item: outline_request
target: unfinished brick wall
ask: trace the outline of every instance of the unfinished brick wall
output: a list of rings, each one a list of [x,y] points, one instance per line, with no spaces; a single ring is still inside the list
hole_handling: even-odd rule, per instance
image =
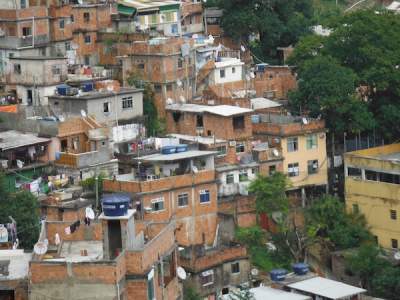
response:
[[[71,225],[74,222],[52,222],[48,221],[50,222],[46,222],[46,226],[47,236],[50,244],[54,245],[55,234],[58,233],[60,236],[61,240],[70,241],[75,241],[94,240],[98,241],[102,240],[102,228],[101,223],[96,222],[92,222],[90,226],[86,226],[83,224],[72,234],[66,235],[64,231],[66,227]]]
[[[288,92],[297,88],[297,81],[295,76],[290,68],[286,66],[273,66],[265,68],[264,72],[257,72],[256,77],[254,81],[254,88],[258,97],[263,97],[272,98],[266,95],[267,92],[273,92],[274,96],[273,99],[287,99],[288,95]]]

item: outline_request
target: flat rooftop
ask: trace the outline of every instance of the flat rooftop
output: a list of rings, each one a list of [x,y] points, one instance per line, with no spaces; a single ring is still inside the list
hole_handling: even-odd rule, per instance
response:
[[[12,130],[8,130],[10,131],[6,131],[0,132],[0,151],[4,151],[19,148],[21,147],[35,145],[44,143],[48,143],[52,140],[45,138],[37,137],[36,135],[28,133],[23,133],[18,131]]]
[[[179,1],[169,0],[147,1],[149,0],[119,0],[118,3],[119,4],[135,8],[139,11],[154,10],[155,8],[173,5],[174,5],[180,6],[180,2]]]
[[[305,292],[310,293],[314,295],[318,295],[330,299],[342,299],[356,295],[366,292],[366,290],[361,288],[355,287],[341,282],[328,279],[321,277],[315,277],[310,279],[309,279],[288,285],[288,287],[296,290]]]
[[[196,113],[208,113],[226,117],[237,115],[245,114],[253,112],[252,109],[237,107],[239,106],[221,105],[211,106],[194,104],[190,104],[175,104],[167,105],[166,108],[168,110],[185,112]]]
[[[43,61],[52,60],[67,60],[67,57],[49,56],[20,56],[18,57],[9,57],[10,60],[45,60]]]
[[[349,152],[344,155],[348,157],[350,157],[348,156],[355,157],[368,158],[378,160],[386,161],[394,163],[400,163],[400,143],[396,143],[398,144],[392,144],[375,147],[366,149]]]
[[[275,101],[270,100],[266,98],[260,97],[257,98],[254,98],[250,100],[252,109],[256,110],[259,109],[264,109],[271,108],[280,107],[283,105]]]
[[[20,249],[15,250],[0,250],[0,261],[4,262],[9,265],[6,268],[8,273],[7,275],[0,273],[0,282],[8,280],[15,280],[24,278],[28,276],[29,268],[29,263],[32,257],[32,253],[24,253],[24,251]]]
[[[287,292],[282,290],[269,287],[261,286],[259,287],[250,289],[250,292],[252,292],[254,296],[255,300],[263,300],[267,299],[280,300],[311,300],[311,297],[294,293]]]
[[[95,90],[93,91],[88,92],[84,92],[79,95],[69,96],[59,95],[55,94],[55,95],[48,96],[49,99],[54,99],[75,100],[87,100],[103,98],[109,97],[113,97],[116,95],[120,95],[136,93],[144,91],[142,90],[144,89],[126,88],[120,88],[120,90],[116,92],[102,91]]]
[[[205,151],[196,150],[192,150],[188,151],[170,154],[164,154],[160,153],[139,157],[134,160],[153,162],[174,161],[185,159],[188,159],[200,157],[209,156],[217,154],[217,152],[215,151]]]
[[[295,116],[284,114],[277,114],[271,113],[269,114],[260,114],[260,119],[261,123],[267,123],[280,124],[285,125],[283,124],[300,123],[306,125],[313,121],[319,121],[316,119],[299,116]]]
[[[60,251],[59,258],[44,259],[44,261],[55,262],[70,262],[74,263],[96,261],[103,259],[103,245],[102,241],[63,241]],[[87,256],[82,256],[81,253],[82,249],[87,251]]]
[[[211,137],[194,136],[190,135],[178,134],[169,134],[169,136],[180,139],[181,140],[193,142],[206,145],[211,145],[216,144],[225,143],[228,141],[221,139],[219,139]]]

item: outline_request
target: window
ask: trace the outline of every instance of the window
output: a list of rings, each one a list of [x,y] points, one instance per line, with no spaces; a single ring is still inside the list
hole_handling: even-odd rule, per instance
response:
[[[147,299],[152,300],[156,299],[155,298],[154,287],[154,269],[152,269],[148,275],[147,278]]]
[[[150,17],[150,24],[157,24],[157,14],[152,14]]]
[[[220,78],[225,78],[225,69],[221,69],[220,72]]]
[[[179,194],[178,197],[178,205],[179,207],[188,206],[188,193],[182,193],[184,194]]]
[[[288,164],[288,176],[291,177],[299,176],[299,163],[290,163],[292,164]]]
[[[219,146],[216,148],[216,152],[217,150],[218,152],[217,156],[225,156],[227,152],[227,150],[226,146]]]
[[[287,151],[290,152],[294,152],[298,151],[298,138],[296,137],[291,137],[287,139]]]
[[[91,42],[91,36],[89,35],[85,35],[84,40],[86,44],[90,44]]]
[[[235,67],[232,67],[232,73],[233,75],[236,71]]]
[[[65,50],[67,51],[71,50],[71,46],[70,42],[65,42]]]
[[[31,27],[23,27],[22,30],[22,34],[24,37],[27,36],[31,36],[32,34]]]
[[[354,204],[353,203],[352,208],[353,213],[358,214],[359,212],[359,205],[358,204]]]
[[[60,75],[61,73],[61,67],[59,66],[54,65],[56,66],[52,66],[52,74],[55,75]]]
[[[151,200],[151,203],[152,211],[155,212],[164,210],[164,198],[162,197],[159,198]]]
[[[74,23],[74,16],[72,13],[70,16],[71,23]]]
[[[183,58],[178,58],[177,67],[180,68],[178,69],[183,68]]]
[[[354,177],[361,178],[361,169],[357,168],[349,167],[347,169],[348,176]]]
[[[240,273],[240,269],[239,262],[234,262],[236,263],[232,263],[231,266],[231,273],[234,274]]]
[[[391,239],[391,244],[393,249],[397,249],[398,247],[398,240],[396,239]]]
[[[27,8],[26,7],[26,0],[22,0],[20,1],[21,9]]]
[[[234,183],[234,174],[227,174],[226,177],[226,183],[229,184]]]
[[[214,282],[214,274],[213,270],[209,270],[201,273],[200,280],[202,285],[205,286],[212,285]]]
[[[257,167],[255,167],[251,169],[252,174],[255,175],[259,173],[259,168]]]
[[[90,65],[90,55],[85,55],[84,58],[84,64],[86,65]]]
[[[144,63],[139,63],[137,66],[138,69],[144,70],[145,66]]]
[[[245,120],[244,116],[236,116],[235,118],[234,116],[232,120],[233,124],[233,128],[234,130],[243,129],[245,128]]]
[[[269,166],[269,175],[273,175],[276,171],[276,165],[273,165]]]
[[[309,160],[307,163],[308,170],[308,174],[316,174],[318,171],[318,160]]]
[[[206,203],[210,202],[210,194],[209,190],[201,190],[200,193],[200,203]]]
[[[248,174],[247,170],[240,170],[239,175],[239,182],[248,181]]]
[[[365,170],[365,176],[366,180],[377,181],[379,181],[379,176],[378,172],[367,170]]]
[[[59,21],[59,25],[60,29],[61,29],[65,28],[65,20],[64,19],[60,19]]]
[[[84,11],[83,16],[85,22],[89,22],[90,20],[90,13],[89,12],[85,12]]]
[[[124,97],[126,98],[122,98],[122,108],[125,109],[132,108],[133,106],[133,102],[132,97]]]
[[[392,220],[396,220],[397,218],[397,211],[395,210],[390,210],[390,217]]]
[[[154,89],[156,93],[161,93],[162,89],[160,84],[154,84]]]
[[[245,147],[244,143],[237,143],[236,146],[236,153],[241,153],[245,152]]]
[[[166,86],[166,90],[169,92],[173,91],[172,90],[172,84],[167,84]]]
[[[201,127],[202,129],[203,125],[203,116],[201,115],[196,115],[196,127]]]
[[[174,12],[172,11],[168,12],[165,12],[164,14],[166,22],[173,22],[174,18]]]
[[[379,241],[378,236],[375,235],[373,236],[375,244],[379,244]]]
[[[306,146],[307,150],[314,149],[318,148],[317,147],[317,135],[315,134],[311,134],[313,135],[308,135],[306,138]]]
[[[14,72],[18,74],[21,74],[21,65],[19,64],[14,64]]]
[[[103,105],[103,112],[105,113],[109,113],[110,111],[110,103],[108,102],[104,102]]]

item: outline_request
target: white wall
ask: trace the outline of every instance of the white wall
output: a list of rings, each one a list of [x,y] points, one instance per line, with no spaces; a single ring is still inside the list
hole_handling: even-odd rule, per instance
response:
[[[240,81],[242,80],[243,66],[239,64],[235,64],[221,67],[218,67],[218,63],[216,63],[216,68],[213,72],[212,79],[214,84],[220,84],[233,82]],[[225,70],[225,77],[223,77],[222,79],[220,70]],[[235,71],[233,73],[233,69],[234,67]]]

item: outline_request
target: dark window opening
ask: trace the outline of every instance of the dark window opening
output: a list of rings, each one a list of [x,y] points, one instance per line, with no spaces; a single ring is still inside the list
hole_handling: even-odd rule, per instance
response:
[[[21,65],[19,64],[14,64],[14,72],[18,74],[21,74]]]
[[[90,20],[90,13],[89,12],[85,12],[84,11],[83,16],[85,22],[89,22]]]
[[[276,171],[276,165],[273,165],[269,166],[269,175],[273,175]]]
[[[109,111],[109,105],[110,103],[109,102],[105,102],[104,104],[103,102],[103,109],[104,113],[109,113],[110,109]]]
[[[391,239],[391,245],[393,249],[398,249],[398,240],[396,239]]]
[[[316,174],[318,171],[318,160],[312,160],[308,161],[308,174]]]
[[[361,178],[361,169],[357,168],[348,167],[348,176]]]
[[[240,269],[239,262],[234,262],[236,263],[232,263],[231,266],[231,273],[240,273]]]
[[[67,152],[68,147],[68,143],[66,139],[62,140],[61,141],[61,152]]]
[[[109,250],[110,258],[113,259],[117,257],[121,251],[122,249],[121,224],[120,226],[120,220],[109,220],[108,223],[108,232],[109,246]]]
[[[196,126],[199,127],[203,127],[203,116],[201,115],[197,115],[196,118]]]
[[[244,129],[245,125],[245,121],[244,116],[235,116],[237,117],[233,117],[233,127],[235,130],[240,129]]]
[[[65,26],[65,21],[66,20],[62,19],[59,21],[59,25],[60,29],[63,29]]]
[[[353,204],[352,207],[353,213],[358,214],[359,212],[359,205],[357,204]]]
[[[22,30],[22,34],[24,37],[27,36],[31,36],[32,34],[32,32],[31,27],[23,27]]]
[[[155,92],[157,93],[161,93],[162,89],[161,90],[161,85],[159,84],[155,84],[154,87]]]
[[[175,123],[179,122],[180,119],[182,115],[181,112],[173,112],[172,115],[174,122],[177,122]]]
[[[33,103],[33,94],[32,90],[27,90],[27,103],[28,105],[32,105]]]
[[[228,287],[224,287],[223,289],[222,287],[222,292],[220,292],[224,295],[230,294],[229,293],[229,288]]]
[[[375,181],[379,181],[379,176],[378,172],[367,170],[365,172],[365,176],[367,180]]]
[[[392,220],[396,220],[397,218],[397,211],[395,210],[390,210],[390,217]]]

